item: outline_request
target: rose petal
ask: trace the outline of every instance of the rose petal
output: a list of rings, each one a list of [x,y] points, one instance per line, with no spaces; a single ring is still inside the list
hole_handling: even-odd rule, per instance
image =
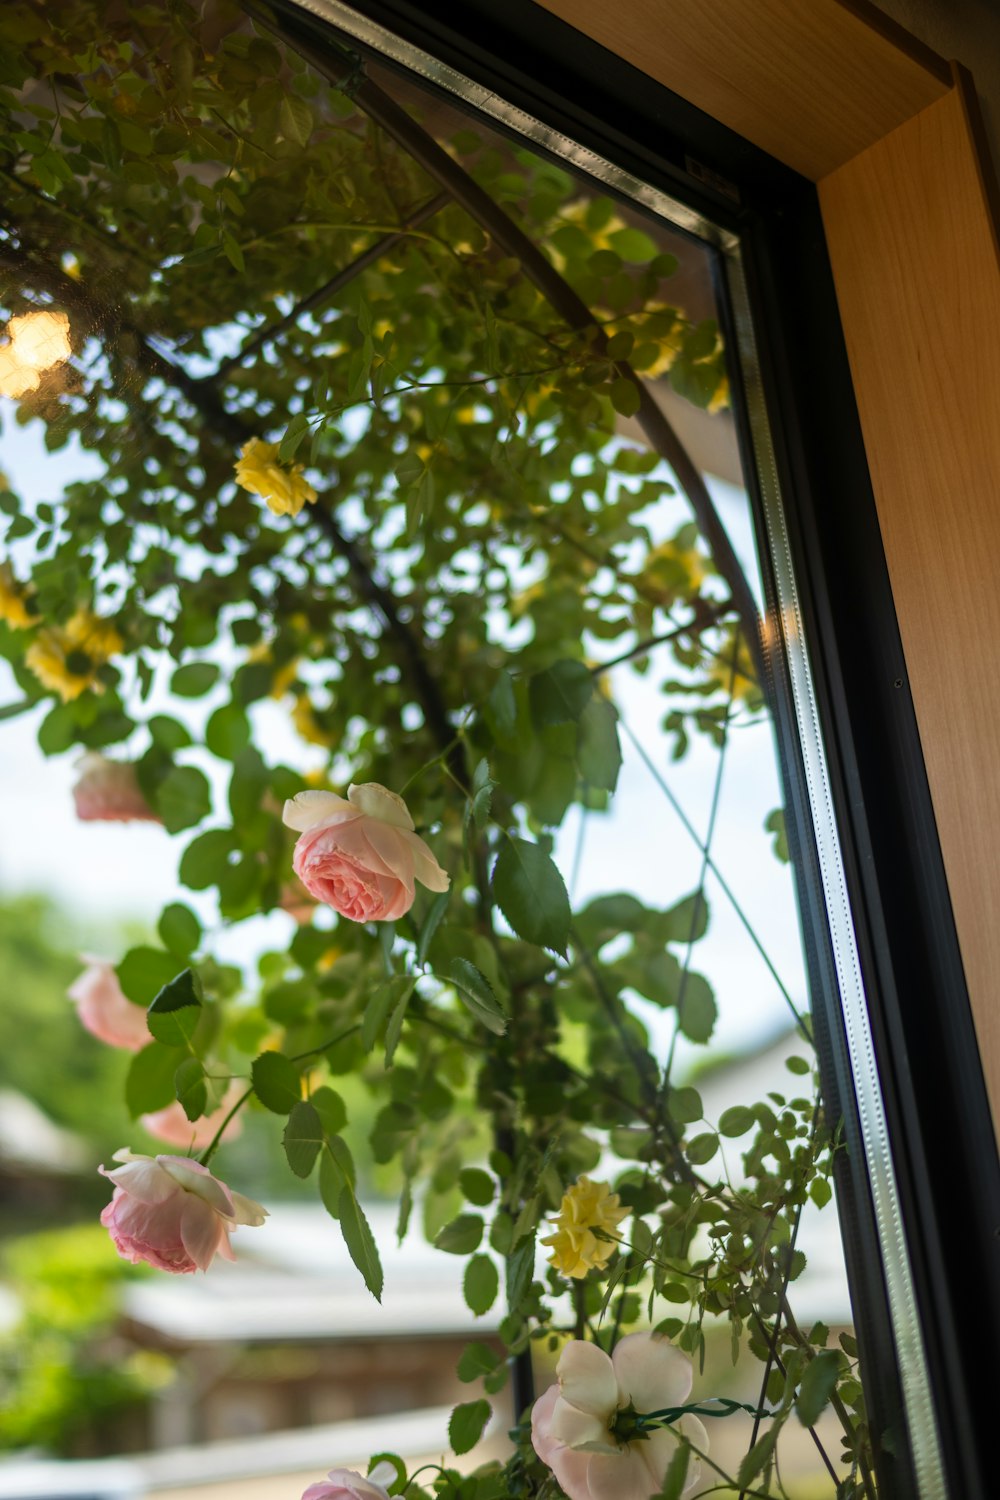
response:
[[[206,1271],[210,1266],[219,1246],[220,1237],[226,1238],[222,1222],[207,1202],[189,1192],[185,1197],[181,1213],[180,1228],[181,1238],[187,1252],[200,1270]]]
[[[613,1368],[620,1394],[618,1404],[625,1407],[631,1400],[637,1411],[646,1413],[683,1404],[689,1396],[693,1381],[692,1361],[665,1338],[655,1337],[648,1331],[628,1335],[618,1343],[612,1356]]]
[[[400,796],[377,783],[351,784],[348,790],[348,801],[364,814],[387,824],[412,831],[414,827],[413,821],[405,802]]]
[[[414,860],[413,853],[405,837],[405,831],[372,818],[365,818],[363,825],[364,834],[371,848],[379,857],[390,873],[412,890],[414,883]]]
[[[557,1376],[562,1398],[580,1410],[608,1421],[618,1405],[619,1394],[618,1385],[611,1359],[597,1345],[579,1340],[572,1340],[564,1348],[557,1365]]]
[[[563,1398],[558,1398],[554,1405],[549,1424],[549,1431],[556,1440],[577,1450],[598,1451],[611,1450],[615,1448],[606,1418],[581,1410]]]
[[[283,813],[283,821],[285,825],[300,832],[304,832],[331,818],[341,814],[353,816],[355,812],[347,801],[331,792],[315,790],[305,790],[285,802]]]
[[[636,1443],[627,1446],[614,1455],[588,1454],[588,1500],[651,1500],[659,1487],[652,1484],[649,1470],[640,1453],[644,1443]]]
[[[196,1197],[214,1212],[231,1221],[235,1221],[235,1208],[228,1188],[212,1175],[207,1168],[192,1159],[173,1156],[159,1156],[155,1158],[166,1174],[188,1194]]]
[[[678,1445],[677,1429],[683,1433],[702,1452],[707,1451],[709,1440],[705,1427],[697,1417],[690,1413],[686,1413],[671,1427],[651,1430],[646,1442],[635,1445],[649,1472],[654,1494],[662,1487],[666,1472]],[[692,1455],[689,1464],[685,1488],[682,1494],[686,1494],[697,1485],[701,1470],[701,1462]]]
[[[258,1202],[230,1189],[230,1196],[234,1205],[236,1222],[242,1225],[257,1227],[263,1224],[268,1215],[268,1211],[261,1206]]]
[[[178,1185],[162,1169],[156,1160],[136,1157],[123,1165],[110,1171],[100,1166],[98,1170],[131,1197],[144,1204],[154,1206],[167,1202],[178,1190]]]
[[[418,834],[403,831],[402,835],[406,840],[413,854],[415,877],[427,888],[436,892],[443,892],[449,888],[450,878],[447,873],[440,865],[422,838]]]

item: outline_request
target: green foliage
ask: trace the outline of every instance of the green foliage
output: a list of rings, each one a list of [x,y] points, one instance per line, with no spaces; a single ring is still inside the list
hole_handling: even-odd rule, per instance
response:
[[[439,100],[432,116],[450,154],[594,314],[590,327],[569,327],[527,270],[454,196],[420,218],[439,188],[414,154],[228,0],[112,10],[87,0],[0,8],[0,133],[4,138],[3,308],[9,316],[50,305],[67,310],[74,352],[19,399],[18,422],[42,421],[49,450],[80,442],[98,471],[50,500],[0,495],[0,525],[32,614],[24,629],[0,621],[0,653],[28,707],[45,701],[41,753],[121,749],[168,835],[184,834],[178,878],[215,908],[204,923],[181,901],[164,909],[152,942],[130,946],[116,967],[126,998],[147,1009],[152,1041],[129,1061],[76,1034],[81,1064],[53,1021],[74,966],[46,957],[37,932],[0,908],[0,958],[25,994],[0,1021],[0,1064],[65,1122],[93,1109],[94,1136],[121,1117],[92,1099],[121,1088],[133,1118],[179,1101],[192,1123],[217,1108],[230,1079],[247,1080],[246,1137],[219,1153],[234,1187],[269,1148],[292,1189],[318,1193],[369,1292],[381,1299],[384,1272],[361,1201],[374,1184],[398,1194],[401,1238],[418,1203],[426,1235],[462,1265],[464,1299],[482,1317],[507,1293],[500,1335],[509,1355],[562,1334],[559,1274],[536,1279],[536,1241],[570,1184],[602,1163],[628,1216],[627,1239],[577,1283],[573,1326],[612,1339],[647,1318],[700,1361],[707,1322],[727,1321],[735,1355],[772,1363],[778,1414],[742,1465],[738,1483],[770,1486],[778,1433],[792,1408],[813,1420],[838,1389],[855,1455],[869,1442],[853,1353],[831,1355],[778,1316],[805,1262],[793,1243],[801,1205],[828,1201],[833,1138],[813,1096],[733,1106],[706,1123],[703,1101],[651,1044],[638,1000],[667,1013],[684,1042],[705,1047],[717,1023],[717,997],[691,959],[712,925],[704,888],[657,908],[622,890],[574,904],[555,852],[566,821],[607,810],[623,768],[616,672],[651,673],[676,758],[759,719],[765,703],[732,601],[738,579],[716,571],[658,453],[623,437],[621,423],[649,411],[643,382],[659,378],[703,409],[726,402],[726,354],[714,318],[690,318],[667,298],[678,260],[658,229],[521,146],[459,122]],[[393,923],[359,923],[313,910],[294,881],[283,803],[304,789],[303,772],[265,756],[264,713],[285,712],[311,758],[313,790],[376,782],[404,796],[417,830],[450,878],[444,893],[423,887]],[[509,1469],[437,1475],[436,1494],[482,1500],[537,1495],[547,1479],[524,1434]],[[295,936],[248,971],[218,959],[213,935],[278,907],[295,913]],[[87,609],[111,620],[119,649],[68,652],[61,687],[37,673],[37,649]],[[272,511],[236,460],[252,440],[271,445],[286,484],[316,491],[298,515]],[[459,1369],[493,1395],[507,1378],[507,1358],[473,1344]],[[448,1432],[457,1455],[478,1442],[491,1411],[480,1399],[456,1407]],[[329,295],[317,287],[390,233],[394,244]],[[684,1489],[686,1448],[664,1477],[664,1496]],[[778,858],[788,858],[783,816],[766,820]]]

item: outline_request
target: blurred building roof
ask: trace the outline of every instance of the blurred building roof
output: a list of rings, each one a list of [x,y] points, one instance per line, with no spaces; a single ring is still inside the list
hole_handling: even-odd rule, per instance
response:
[[[184,1343],[351,1339],[489,1333],[496,1328],[502,1308],[477,1319],[465,1304],[460,1283],[465,1263],[429,1246],[415,1229],[401,1247],[395,1239],[396,1207],[389,1205],[367,1205],[365,1210],[379,1248],[385,1275],[385,1288],[381,1305],[369,1294],[348,1255],[339,1228],[320,1205],[279,1204],[262,1227],[241,1229],[233,1240],[237,1263],[216,1260],[209,1275],[144,1281],[127,1287],[124,1310],[127,1317],[167,1338]]]

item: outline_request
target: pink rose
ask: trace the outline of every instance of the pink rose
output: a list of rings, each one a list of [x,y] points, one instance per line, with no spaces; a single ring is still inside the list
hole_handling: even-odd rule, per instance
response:
[[[397,1477],[395,1466],[389,1462],[383,1461],[376,1465],[367,1478],[349,1469],[335,1469],[329,1472],[327,1480],[318,1482],[308,1487],[303,1493],[302,1500],[389,1500],[387,1488]]]
[[[129,1001],[122,991],[112,963],[89,955],[82,955],[88,966],[68,990],[68,997],[76,1003],[78,1017],[87,1030],[106,1043],[136,1052],[153,1040],[148,1028],[144,1008]]]
[[[564,1347],[557,1366],[557,1381],[535,1402],[532,1412],[532,1442],[538,1456],[551,1470],[569,1500],[650,1500],[662,1490],[667,1468],[677,1448],[679,1431],[704,1453],[709,1442],[702,1422],[687,1412],[672,1425],[650,1428],[633,1442],[615,1432],[617,1413],[627,1407],[646,1415],[686,1403],[692,1386],[692,1362],[665,1339],[644,1331],[621,1338],[610,1358],[595,1344],[573,1339]],[[691,1459],[684,1495],[698,1483],[700,1465]]]
[[[133,763],[112,760],[98,753],[86,753],[77,763],[80,774],[73,788],[73,795],[78,819],[82,821],[146,821],[162,823],[162,819],[149,805],[138,783]]]
[[[160,1111],[140,1116],[140,1122],[149,1134],[166,1144],[187,1150],[202,1151],[211,1143],[224,1120],[244,1091],[234,1083],[227,1091],[217,1109],[193,1122],[188,1119],[180,1102],[176,1100]],[[221,1139],[225,1142],[238,1137],[243,1127],[239,1116],[235,1116],[226,1127]]]
[[[98,1169],[116,1185],[112,1200],[101,1214],[101,1222],[108,1228],[119,1255],[133,1262],[145,1261],[159,1269],[176,1274],[207,1270],[217,1253],[229,1260],[235,1260],[228,1237],[238,1224],[260,1226],[268,1214],[259,1204],[231,1190],[197,1161],[167,1154],[153,1158],[121,1150],[113,1157],[124,1164],[113,1170]]]
[[[449,878],[415,830],[405,801],[377,783],[349,786],[347,800],[325,791],[304,791],[285,803],[283,822],[300,833],[293,856],[293,869],[311,895],[356,922],[396,920],[411,908],[415,897],[414,879],[436,892],[448,890]]]

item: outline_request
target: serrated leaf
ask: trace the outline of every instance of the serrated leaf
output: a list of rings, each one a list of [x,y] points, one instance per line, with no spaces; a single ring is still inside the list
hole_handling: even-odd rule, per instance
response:
[[[691,1454],[691,1448],[681,1440],[669,1463],[661,1489],[655,1500],[680,1500],[686,1484]]]
[[[481,1216],[476,1214],[460,1214],[443,1227],[438,1233],[434,1242],[438,1249],[455,1254],[465,1255],[476,1251],[482,1239],[484,1228],[484,1222]]]
[[[822,1208],[829,1202],[832,1196],[832,1190],[829,1182],[824,1178],[817,1177],[811,1183],[809,1189],[809,1196],[817,1207]]]
[[[384,1278],[376,1244],[367,1220],[351,1186],[347,1184],[342,1191],[339,1206],[339,1220],[342,1233],[350,1255],[376,1301],[381,1302]]]
[[[552,667],[533,675],[529,683],[529,701],[533,720],[539,728],[562,723],[574,722],[579,719],[593,693],[593,681],[589,669],[580,661],[568,659],[556,662]]]
[[[291,1109],[281,1142],[290,1168],[297,1177],[304,1179],[310,1175],[324,1140],[324,1131],[320,1116],[313,1104],[309,1101],[299,1100]]]
[[[447,910],[450,898],[450,891],[444,891],[437,894],[432,901],[424,918],[419,934],[416,949],[416,958],[419,963],[425,962],[429,948]]]
[[[502,669],[487,699],[486,710],[487,717],[494,735],[501,741],[511,739],[517,728],[517,706],[513,680],[506,670]]]
[[[794,1409],[803,1426],[812,1427],[830,1400],[836,1388],[840,1367],[840,1357],[836,1351],[826,1350],[819,1353],[808,1364],[802,1379]]]
[[[504,841],[493,870],[492,883],[494,897],[502,913],[516,934],[525,940],[565,956],[570,924],[570,907],[566,888],[558,868],[541,846],[516,838]]]
[[[176,1070],[174,1082],[176,1098],[180,1103],[189,1121],[195,1121],[205,1114],[207,1103],[207,1090],[203,1065],[197,1058],[187,1057],[181,1062]]]
[[[285,94],[279,107],[279,124],[281,132],[288,140],[299,146],[305,146],[312,132],[313,124],[313,112],[305,101],[291,94]]]
[[[356,1172],[351,1154],[344,1140],[340,1136],[327,1139],[320,1161],[319,1183],[321,1200],[332,1217],[339,1218],[341,1193],[348,1184],[353,1187],[356,1181]]]
[[[395,977],[376,987],[367,1002],[362,1022],[360,1037],[362,1045],[367,1052],[372,1050],[379,1031],[398,1000],[402,985],[408,982]]]
[[[608,393],[613,407],[616,412],[626,417],[634,416],[639,410],[641,403],[641,396],[639,388],[635,381],[624,377],[619,377],[611,382]]]
[[[480,1341],[465,1346],[458,1362],[456,1370],[459,1379],[464,1383],[468,1383],[490,1373],[500,1361],[502,1356],[494,1349]]]
[[[198,768],[187,766],[173,766],[158,784],[155,793],[155,805],[168,833],[176,833],[195,825],[212,813],[211,787],[206,777]]]
[[[467,1265],[463,1281],[463,1292],[466,1303],[475,1315],[482,1316],[494,1306],[499,1290],[499,1273],[493,1260],[485,1254],[475,1254]]]
[[[613,705],[601,696],[594,696],[586,706],[579,720],[576,760],[581,777],[592,787],[614,792],[622,763],[622,757],[617,726],[618,714]]]
[[[336,1091],[326,1085],[313,1090],[309,1100],[318,1115],[324,1132],[329,1136],[338,1135],[347,1123],[347,1110],[344,1101]]]
[[[448,1427],[449,1439],[453,1451],[457,1456],[471,1451],[479,1441],[490,1417],[492,1409],[488,1401],[482,1399],[474,1402],[461,1404],[453,1410]]]
[[[202,1004],[196,988],[194,972],[190,969],[185,969],[158,992],[147,1010],[147,1024],[151,1033],[157,1041],[172,1047],[189,1047],[201,1018]]]
[[[299,1072],[292,1062],[282,1053],[275,1051],[265,1051],[256,1058],[251,1066],[251,1079],[256,1096],[267,1109],[278,1114],[288,1115],[301,1098],[301,1081]]]
[[[470,961],[456,957],[448,967],[447,976],[462,1001],[473,1015],[494,1034],[503,1035],[506,1031],[506,1017],[487,979]]]
[[[387,1070],[392,1066],[393,1058],[401,1036],[402,1028],[408,1006],[415,988],[415,980],[410,980],[406,984],[387,1023],[386,1030],[386,1045],[384,1066]]]
[[[751,1487],[755,1478],[771,1460],[782,1423],[776,1421],[769,1429],[745,1455],[738,1470],[738,1484],[745,1489]]]
[[[679,997],[678,1022],[682,1034],[692,1041],[703,1044],[710,1039],[716,1023],[718,1012],[713,992],[707,980],[699,973],[689,971],[682,983],[683,989]]]

